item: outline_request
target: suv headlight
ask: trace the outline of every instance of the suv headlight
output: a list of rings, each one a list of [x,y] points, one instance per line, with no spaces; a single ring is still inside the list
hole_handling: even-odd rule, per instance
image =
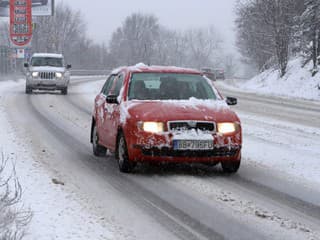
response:
[[[32,74],[32,77],[37,78],[39,76],[39,72],[32,72],[31,76]]]
[[[63,74],[59,72],[58,72],[54,74],[56,75],[55,76],[58,78],[62,78]]]
[[[220,133],[224,134],[228,134],[233,133],[237,131],[239,127],[239,124],[237,123],[227,122],[223,122],[225,123],[218,123],[217,126],[217,131]]]
[[[137,125],[140,125],[141,129],[146,132],[153,133],[159,133],[164,132],[164,123],[160,122],[141,122]]]

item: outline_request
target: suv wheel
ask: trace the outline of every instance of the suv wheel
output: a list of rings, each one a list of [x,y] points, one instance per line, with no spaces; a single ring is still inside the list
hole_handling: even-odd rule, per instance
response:
[[[94,154],[96,156],[102,157],[106,155],[106,153],[107,149],[99,144],[99,139],[96,125],[94,125],[92,135],[93,140],[92,138],[93,155]]]
[[[128,173],[132,172],[136,164],[135,163],[130,161],[128,155],[127,147],[124,135],[121,132],[118,138],[117,149],[117,153],[116,155],[118,162],[120,172]]]
[[[66,86],[65,88],[61,90],[61,92],[63,95],[67,95],[68,93],[68,88]]]
[[[31,94],[32,92],[32,88],[31,88],[27,86],[26,85],[25,92],[27,94]]]

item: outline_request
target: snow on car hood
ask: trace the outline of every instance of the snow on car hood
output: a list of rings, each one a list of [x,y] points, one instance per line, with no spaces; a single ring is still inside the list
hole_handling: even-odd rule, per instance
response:
[[[33,72],[64,72],[65,70],[65,68],[63,67],[58,67],[44,66],[41,66],[37,67],[30,67],[29,70]]]
[[[189,100],[182,100],[140,101],[136,100],[123,103],[125,105],[121,108],[127,110],[122,112],[122,113],[126,112],[122,118],[133,118],[138,121],[159,121],[166,122],[164,121],[183,120],[194,120],[222,122],[223,121],[240,121],[237,116],[223,100],[201,100],[193,98]]]

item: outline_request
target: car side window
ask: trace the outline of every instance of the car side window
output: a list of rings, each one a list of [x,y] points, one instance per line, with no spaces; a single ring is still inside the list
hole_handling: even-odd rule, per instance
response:
[[[124,74],[119,74],[115,80],[114,88],[111,90],[111,94],[114,95],[118,96],[120,93],[121,88],[123,84],[124,78]]]
[[[108,95],[113,84],[114,80],[116,76],[117,75],[111,75],[106,81],[102,89],[101,93],[102,93],[107,96]]]

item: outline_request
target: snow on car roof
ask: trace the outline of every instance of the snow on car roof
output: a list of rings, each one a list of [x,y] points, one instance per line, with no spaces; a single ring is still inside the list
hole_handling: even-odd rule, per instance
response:
[[[31,56],[34,57],[46,57],[59,58],[63,58],[63,55],[62,54],[48,53],[35,53]]]
[[[113,70],[111,74],[116,74],[123,70],[126,70],[130,72],[154,72],[173,73],[177,73],[196,74],[201,74],[201,72],[197,70],[194,69],[184,68],[173,66],[158,66],[156,65],[150,66],[143,63],[139,63],[133,66],[121,67],[120,67]]]

